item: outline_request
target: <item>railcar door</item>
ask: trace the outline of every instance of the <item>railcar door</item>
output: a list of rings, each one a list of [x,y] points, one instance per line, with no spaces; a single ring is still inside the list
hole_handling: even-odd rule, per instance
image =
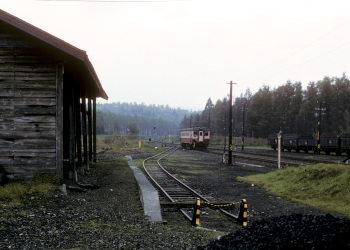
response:
[[[197,141],[202,142],[204,141],[204,135],[203,131],[199,131],[199,139],[198,137],[199,140]]]

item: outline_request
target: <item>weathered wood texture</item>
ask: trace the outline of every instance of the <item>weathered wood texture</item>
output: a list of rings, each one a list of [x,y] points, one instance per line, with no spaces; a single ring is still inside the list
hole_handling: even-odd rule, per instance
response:
[[[7,174],[17,178],[30,178],[36,173],[52,173],[60,176],[73,178],[82,167],[88,167],[90,161],[96,162],[96,96],[108,98],[101,86],[95,72],[84,51],[78,49],[27,24],[20,22],[12,17],[4,18],[12,22],[5,21],[0,15],[0,164],[5,170]],[[88,107],[86,107],[86,98],[88,102]]]
[[[56,118],[57,112],[62,117],[61,111],[56,110],[57,80],[57,62],[49,59],[39,49],[34,42],[25,38],[24,34],[13,31],[0,22],[0,141],[0,163],[8,174],[12,174],[16,178],[31,178],[35,172],[57,173],[56,158],[56,147],[62,144],[57,144],[56,139],[57,133],[56,129],[57,123]]]
[[[64,120],[63,97],[63,82],[64,68],[63,64],[59,63],[58,63],[56,67],[56,131],[56,174],[59,176],[63,176],[63,161],[64,151],[63,153],[64,145],[64,137],[63,132]]]

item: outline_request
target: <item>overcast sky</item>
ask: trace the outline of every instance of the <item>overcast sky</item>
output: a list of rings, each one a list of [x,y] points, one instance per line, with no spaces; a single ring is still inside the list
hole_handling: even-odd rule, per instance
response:
[[[233,88],[234,96],[238,96],[249,88],[254,93],[265,84],[273,88],[284,84],[288,81],[295,82],[302,81],[305,90],[308,82],[322,80],[325,76],[341,77],[344,72],[348,77],[350,63],[350,0],[249,0],[245,1],[227,0],[161,0],[157,1],[75,0],[0,0],[0,6],[4,10],[87,52],[90,59],[111,102],[131,102],[166,105],[177,108],[203,109],[209,97],[214,102],[228,95],[230,81],[237,83]]]

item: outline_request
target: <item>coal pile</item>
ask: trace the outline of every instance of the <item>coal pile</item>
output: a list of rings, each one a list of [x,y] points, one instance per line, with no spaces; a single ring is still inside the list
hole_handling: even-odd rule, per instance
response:
[[[249,226],[212,242],[207,246],[197,248],[202,250],[215,249],[302,249],[350,249],[350,220],[343,218],[336,218],[329,214],[322,216],[295,214],[286,216],[275,217],[254,222]]]

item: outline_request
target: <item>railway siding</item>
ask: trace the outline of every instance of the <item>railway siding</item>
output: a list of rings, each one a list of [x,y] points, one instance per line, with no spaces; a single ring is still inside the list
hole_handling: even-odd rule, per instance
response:
[[[143,206],[144,211],[145,215],[149,217],[151,222],[163,222],[160,206],[159,198],[159,194],[158,192],[154,187],[148,180],[141,170],[138,168],[130,156],[126,156],[128,160],[128,163],[130,167],[133,171],[134,175],[139,187],[140,199]]]
[[[250,175],[266,173],[277,170],[276,164],[260,163],[266,167],[256,167],[252,164],[229,165],[222,163],[221,155],[211,154],[203,151],[185,150],[183,151],[178,151],[174,154],[166,158],[164,163],[167,167],[167,170],[186,180],[189,185],[203,193],[216,197],[217,202],[224,201],[230,201],[234,202],[246,199],[249,206],[249,224],[257,220],[283,215],[288,215],[292,213],[296,213],[320,215],[324,215],[327,213],[318,209],[286,201],[270,194],[265,190],[256,185],[251,184],[238,181],[236,178]]]
[[[143,164],[144,170],[147,173],[148,177],[160,192],[163,195],[161,201],[161,206],[170,207],[179,211],[195,226],[200,226],[203,224],[200,221],[202,217],[205,218],[204,227],[210,227],[214,224],[223,224],[229,222],[230,225],[235,221],[244,226],[247,226],[248,222],[247,223],[248,210],[244,211],[247,207],[245,199],[244,201],[235,203],[231,202],[221,202],[217,203],[215,197],[208,198],[203,192],[199,192],[183,182],[167,171],[160,161],[166,158],[177,150],[177,147],[172,147],[159,154],[155,155],[144,160]],[[202,215],[200,207],[202,207],[204,211]],[[217,211],[221,212],[218,217]],[[198,205],[202,203],[202,206]],[[242,205],[236,205],[240,203]]]

